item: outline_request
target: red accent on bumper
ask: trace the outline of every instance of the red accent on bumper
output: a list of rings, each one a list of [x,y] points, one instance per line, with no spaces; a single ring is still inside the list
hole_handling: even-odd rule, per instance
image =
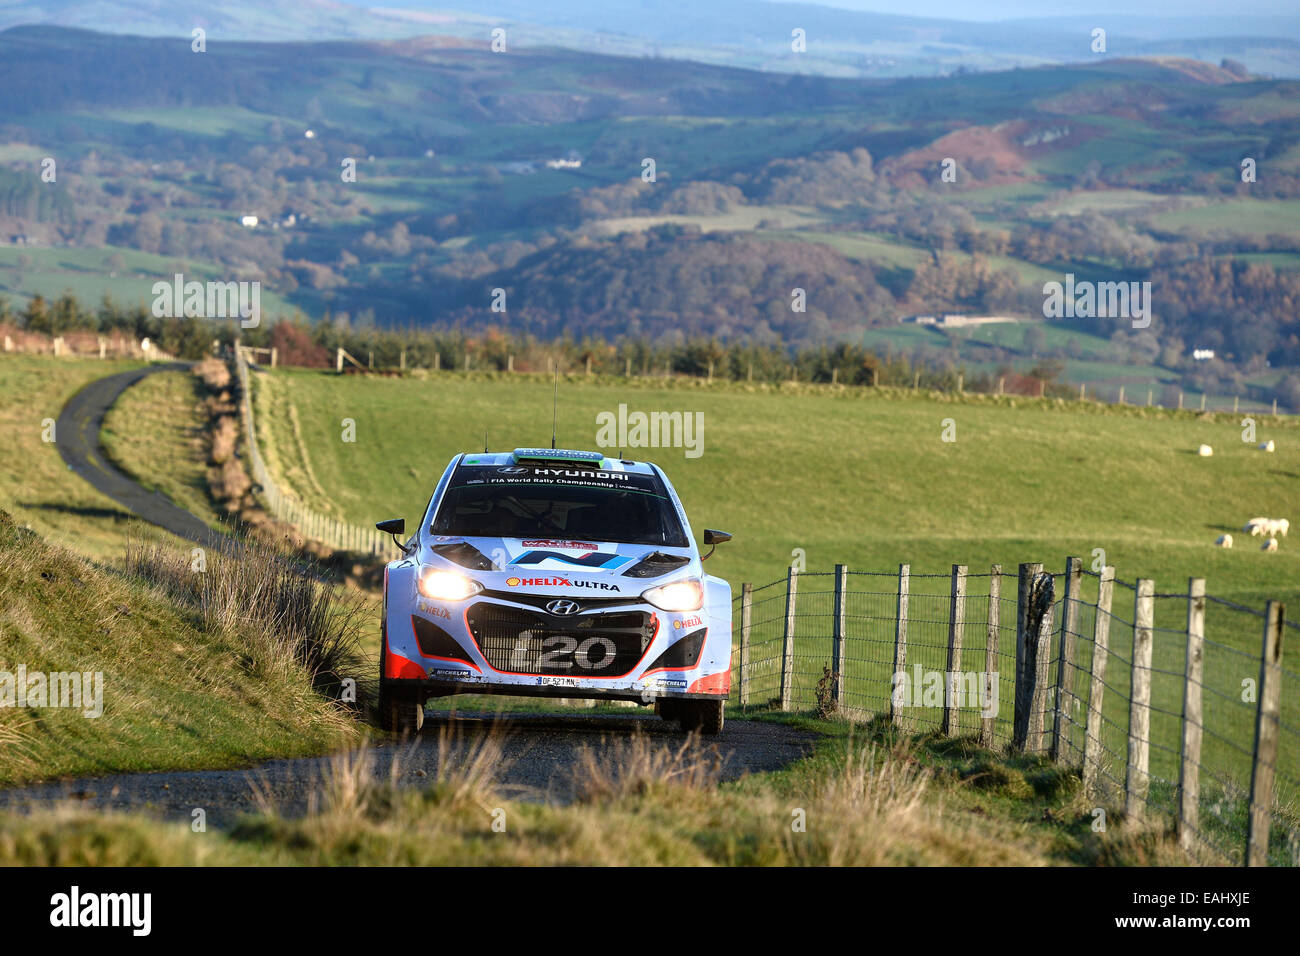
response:
[[[427,676],[425,670],[419,664],[391,651],[385,646],[384,677],[388,679],[423,679]]]
[[[706,676],[698,679],[689,686],[688,693],[699,693],[725,695],[729,694],[731,677],[730,669]]]

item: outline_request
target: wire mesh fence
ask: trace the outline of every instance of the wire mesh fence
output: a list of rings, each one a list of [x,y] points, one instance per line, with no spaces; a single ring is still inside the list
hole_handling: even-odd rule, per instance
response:
[[[1152,580],[1118,581],[1112,568],[1089,572],[1073,557],[1063,573],[1044,572],[1041,565],[1024,564],[1011,574],[997,565],[982,574],[957,565],[948,574],[919,574],[904,565],[896,572],[796,572],[760,588],[745,584],[736,598],[739,627],[731,699],[742,706],[834,712],[859,720],[881,714],[908,731],[973,736],[990,748],[1041,755],[1080,772],[1084,789],[1100,805],[1133,814],[1160,814],[1174,821],[1180,843],[1195,859],[1207,863],[1300,865],[1300,701],[1295,694],[1297,674],[1280,663],[1284,633],[1295,630],[1276,601],[1259,610],[1205,594],[1205,581],[1193,578],[1182,592],[1158,592]]]

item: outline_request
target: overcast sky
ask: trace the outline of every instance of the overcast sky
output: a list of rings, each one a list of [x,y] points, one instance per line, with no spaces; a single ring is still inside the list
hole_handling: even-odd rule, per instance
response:
[[[1140,16],[1160,16],[1213,15],[1237,17],[1255,15],[1298,16],[1298,6],[1295,0],[1235,0],[1229,3],[1222,0],[1085,0],[907,0],[903,3],[884,0],[809,0],[817,4],[855,10],[967,20],[993,20],[1028,17],[1071,16],[1112,13]]]

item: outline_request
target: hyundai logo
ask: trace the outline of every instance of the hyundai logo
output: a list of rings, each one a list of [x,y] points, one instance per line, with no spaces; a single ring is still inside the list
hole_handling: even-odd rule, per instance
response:
[[[545,607],[550,613],[561,616],[566,616],[577,614],[580,610],[580,605],[576,602],[569,600],[555,600],[546,604]]]

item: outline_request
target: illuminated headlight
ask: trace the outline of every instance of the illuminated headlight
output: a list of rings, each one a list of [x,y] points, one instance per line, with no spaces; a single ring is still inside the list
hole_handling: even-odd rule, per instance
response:
[[[480,592],[483,588],[480,584],[454,571],[427,569],[420,574],[418,588],[421,594],[428,598],[447,601],[463,600]]]
[[[703,606],[704,594],[701,582],[696,579],[686,579],[650,589],[642,593],[643,600],[662,610],[673,612],[681,612],[698,610]]]

